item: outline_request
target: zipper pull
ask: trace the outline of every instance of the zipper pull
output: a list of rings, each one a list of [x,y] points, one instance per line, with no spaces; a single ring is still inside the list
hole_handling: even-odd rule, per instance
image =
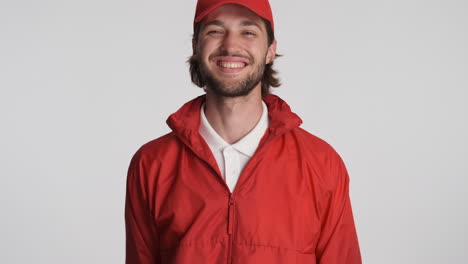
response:
[[[231,235],[233,231],[233,214],[234,200],[231,195],[229,201],[228,222],[228,234]]]

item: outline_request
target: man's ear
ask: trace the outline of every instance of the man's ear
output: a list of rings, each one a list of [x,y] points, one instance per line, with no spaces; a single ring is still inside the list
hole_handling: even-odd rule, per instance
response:
[[[276,56],[277,42],[276,40],[273,40],[272,44],[268,47],[267,55],[265,60],[265,64],[268,64],[272,63]]]

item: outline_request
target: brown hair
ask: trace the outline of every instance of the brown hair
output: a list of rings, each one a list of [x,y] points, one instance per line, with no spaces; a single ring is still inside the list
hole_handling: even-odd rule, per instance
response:
[[[270,87],[279,87],[281,84],[279,78],[276,76],[278,73],[273,67],[274,60],[269,63],[270,64],[265,65],[264,73],[261,81],[262,95],[263,96],[270,94]],[[198,58],[195,54],[192,54],[187,61],[190,65],[189,69],[191,77],[192,82],[199,87],[203,88],[206,84],[202,76],[199,63]],[[268,42],[268,47],[272,44],[275,39],[273,30],[269,21],[262,18],[265,24],[267,30]],[[197,23],[194,29],[194,33],[192,39],[193,41],[197,41],[201,28],[201,23]],[[282,55],[275,54],[276,57],[280,57]]]

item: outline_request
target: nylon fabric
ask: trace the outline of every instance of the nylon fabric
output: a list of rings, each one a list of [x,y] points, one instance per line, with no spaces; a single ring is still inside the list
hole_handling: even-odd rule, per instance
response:
[[[212,153],[198,131],[200,122],[200,109],[206,97],[201,96],[187,103],[168,118],[167,123],[173,131],[142,146],[133,157],[128,171],[126,205],[125,210],[127,239],[126,264],[133,264],[222,264],[255,264],[259,263],[278,264],[360,264],[361,259],[349,196],[349,178],[344,164],[339,156],[329,144],[299,127],[302,121],[283,100],[273,94],[263,98],[268,107],[270,124],[256,152],[244,169],[232,194],[222,178]]]

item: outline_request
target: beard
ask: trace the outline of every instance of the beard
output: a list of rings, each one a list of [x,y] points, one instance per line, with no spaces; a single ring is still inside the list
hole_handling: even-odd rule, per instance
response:
[[[240,97],[248,95],[260,82],[262,80],[265,68],[265,65],[261,63],[255,64],[253,59],[248,58],[253,66],[254,67],[253,72],[248,75],[244,79],[235,81],[224,81],[217,78],[208,70],[206,66],[203,62],[199,62],[200,66],[200,71],[202,78],[205,82],[206,86],[210,88],[214,93],[220,96],[227,97]],[[221,54],[224,56],[239,56],[237,55]]]

